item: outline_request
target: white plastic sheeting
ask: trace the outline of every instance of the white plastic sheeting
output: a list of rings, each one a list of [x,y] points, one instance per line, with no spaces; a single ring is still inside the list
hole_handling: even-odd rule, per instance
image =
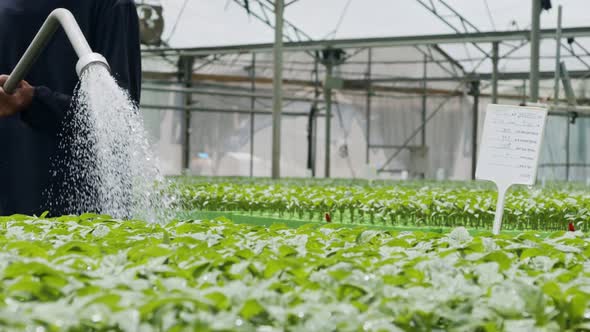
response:
[[[259,176],[271,176],[271,114],[192,112],[190,151],[190,173],[202,175],[250,175]],[[426,101],[427,116],[439,108],[438,112],[426,126],[426,145],[428,149],[426,177],[431,178],[444,173],[450,179],[466,179],[471,178],[473,97],[466,94],[469,88],[465,82],[428,82]],[[334,91],[331,146],[332,177],[366,177],[367,113],[367,91],[360,89],[344,89]],[[370,143],[380,145],[401,145],[421,126],[422,106],[422,82],[395,81],[375,84],[371,96]],[[252,54],[223,55],[212,62],[212,57],[196,59],[194,88],[201,92],[193,95],[194,104],[204,109],[251,110],[251,84],[248,80]],[[165,174],[180,174],[182,170],[182,147],[184,143],[184,111],[144,109],[146,125],[152,137]],[[281,173],[282,177],[302,177],[310,175],[307,165],[307,136],[308,116],[284,116],[282,118],[282,140]],[[409,77],[420,78],[424,76],[423,67],[424,52],[410,47],[372,49],[371,78]],[[314,99],[314,58],[306,53],[289,52],[285,54],[285,96]],[[272,58],[270,53],[257,53],[255,70],[256,84],[254,109],[270,111],[272,106],[271,94]],[[565,117],[550,118],[541,159],[541,164],[565,162]],[[349,57],[344,64],[335,69],[336,77],[360,80],[366,79],[368,50],[346,50]],[[571,129],[571,162],[582,164],[587,162],[586,134],[590,121],[580,118]],[[441,77],[462,74],[436,52],[427,53],[431,57],[426,67],[427,77]],[[142,104],[181,106],[185,103],[181,93],[167,93],[144,90]],[[324,173],[325,120],[323,116],[317,119],[316,145],[316,174],[321,177]],[[398,171],[394,173],[381,173],[381,177],[400,177],[404,169],[411,174],[414,167],[408,150],[404,150],[385,168]],[[144,58],[144,72],[172,73],[176,71],[175,59]],[[371,149],[369,153],[371,168],[381,168],[396,149]],[[285,101],[283,111],[308,114],[312,106],[312,101]],[[565,167],[541,167],[539,178],[550,180],[565,178]],[[519,96],[518,82],[502,82],[501,93]],[[571,167],[570,179],[584,180],[588,174],[585,167]],[[173,77],[168,85],[145,80],[144,86],[171,88],[180,87]],[[480,98],[479,126],[481,130],[488,98]],[[407,144],[411,146],[422,145],[420,132]],[[325,79],[324,65],[318,65],[320,81]],[[501,103],[518,104],[520,99],[500,99]],[[251,119],[254,119],[254,134],[251,138]],[[323,95],[318,105],[323,112]],[[227,96],[227,93],[242,94],[237,97]],[[457,92],[452,97],[447,94],[453,91]],[[252,143],[254,154],[249,154]]]

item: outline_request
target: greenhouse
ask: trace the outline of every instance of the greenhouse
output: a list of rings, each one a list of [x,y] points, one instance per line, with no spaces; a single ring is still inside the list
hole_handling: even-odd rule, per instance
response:
[[[234,0],[210,2],[183,0],[92,0],[78,4],[45,4],[33,10],[16,0],[5,0],[0,12],[0,142],[0,217],[0,331],[590,331],[590,147],[586,145],[590,114],[587,81],[590,76],[590,29],[585,14],[590,7],[584,0],[473,1],[451,0],[356,1],[352,0]]]

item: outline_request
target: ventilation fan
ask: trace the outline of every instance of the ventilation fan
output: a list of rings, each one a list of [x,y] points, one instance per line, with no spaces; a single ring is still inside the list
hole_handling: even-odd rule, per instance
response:
[[[164,28],[163,8],[160,4],[154,3],[141,2],[136,5],[140,22],[140,27],[141,43],[145,45],[154,46],[160,46],[162,43],[162,35]]]

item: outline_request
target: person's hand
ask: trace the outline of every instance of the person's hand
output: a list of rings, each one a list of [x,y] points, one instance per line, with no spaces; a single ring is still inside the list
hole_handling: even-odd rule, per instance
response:
[[[28,108],[32,102],[34,94],[34,88],[27,82],[23,80],[18,84],[17,88],[13,94],[7,94],[2,88],[8,79],[9,75],[0,75],[0,118],[11,116],[20,112]]]

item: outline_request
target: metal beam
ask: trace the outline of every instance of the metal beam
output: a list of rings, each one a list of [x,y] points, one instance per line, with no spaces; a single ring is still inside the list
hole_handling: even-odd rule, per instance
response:
[[[344,85],[343,90],[352,91],[366,91],[370,85],[372,96],[384,98],[413,98],[417,95],[422,95],[425,90],[421,87],[411,87],[375,85],[365,80],[343,80]],[[428,88],[426,93],[430,96],[462,96],[463,92],[460,90],[442,89]],[[223,82],[246,82],[243,78],[239,76],[215,75],[207,75],[207,80]],[[284,84],[294,86],[298,86],[314,88],[322,85],[313,81],[301,80],[284,80]],[[526,83],[528,73],[500,73],[499,76],[509,80],[521,79]],[[511,99],[526,102],[526,89],[524,89],[522,94],[499,94],[498,97],[502,99]],[[467,81],[478,80],[478,75],[464,80],[461,78],[438,78],[436,77],[427,79],[430,81]],[[416,82],[422,82],[423,78],[405,78],[401,78],[387,79],[383,82],[399,81]],[[575,71],[571,78],[582,78],[587,77],[588,71]],[[161,84],[171,84],[170,80],[144,80],[144,83]],[[273,81],[271,79],[258,77],[256,83],[268,84]],[[582,98],[577,100],[579,104],[585,104],[590,103],[590,99]],[[553,76],[553,72],[542,73],[541,76],[549,79]],[[491,74],[484,74],[482,79],[490,80]],[[491,97],[491,94],[481,93],[481,97]],[[167,75],[176,76],[176,74],[165,73]],[[163,77],[162,73],[158,73],[158,77]],[[307,102],[313,102],[313,100],[307,100]],[[232,93],[233,96],[239,96]],[[247,98],[251,95],[245,95]],[[375,82],[379,83],[380,79]]]
[[[476,80],[480,80],[484,81],[489,80],[493,80],[494,74],[493,72],[491,73],[482,73],[460,77],[428,77],[428,82],[448,82],[459,81],[470,82]],[[409,77],[401,77],[379,78],[374,78],[369,82],[373,83],[404,82],[423,82],[423,77]],[[529,72],[498,72],[497,76],[498,80],[520,80],[529,78]],[[589,70],[578,70],[574,71],[570,71],[569,74],[570,78],[577,79],[587,78],[589,74]],[[544,71],[539,73],[539,79],[554,79],[554,71]],[[357,80],[345,80],[345,85],[352,85],[358,83],[366,82],[367,80],[359,79]]]
[[[167,105],[149,104],[141,104],[140,109],[155,110],[186,111],[191,112],[213,113],[236,114],[249,114],[253,113],[257,115],[272,115],[272,110],[258,110],[244,109],[222,108],[213,108],[201,106],[193,106],[195,105],[187,106]],[[308,110],[304,112],[292,111],[285,111],[282,115],[288,116],[292,116],[307,117],[309,114]],[[323,113],[316,116],[324,117]]]
[[[590,164],[584,163],[572,163],[568,164],[560,163],[543,163],[545,164],[540,164],[539,167],[568,167],[566,166],[573,167],[590,167]]]
[[[371,96],[372,94],[371,87],[368,83],[367,87],[366,98],[366,156],[365,163],[368,164],[370,163],[370,148],[371,144],[370,140],[371,132]],[[372,60],[373,62],[372,53],[372,49],[369,47],[368,52],[367,67],[366,80],[370,82],[371,78],[372,70]]]
[[[460,76],[457,71],[457,69],[451,62],[451,69],[447,68],[444,64],[446,64],[448,60],[443,61],[439,61],[435,59],[432,53],[432,47],[427,45],[426,47],[425,45],[426,51],[421,48],[421,46],[415,46],[415,49],[421,53],[423,55],[427,57],[430,62],[434,63],[440,68],[447,73],[452,77],[460,77]]]
[[[540,26],[541,4],[541,0],[531,0],[532,4],[531,35],[530,39],[531,43],[531,47],[530,54],[531,58],[530,65],[530,81],[529,85],[530,91],[530,101],[535,103],[538,102],[539,94],[539,66],[540,44]]]
[[[492,78],[492,98],[491,103],[493,104],[497,104],[498,102],[498,76],[499,70],[498,72],[499,52],[499,43],[495,41],[492,45],[492,63],[493,67]]]
[[[421,45],[461,44],[466,42],[479,43],[491,43],[495,41],[518,41],[529,40],[531,32],[530,30],[520,30],[516,31],[501,31],[455,34],[447,34],[391,37],[366,38],[356,39],[339,39],[293,42],[284,43],[284,52],[295,52],[321,50],[328,48],[339,48],[388,47],[414,46]],[[234,54],[258,52],[271,52],[273,48],[273,42],[263,44],[248,44],[212,47],[186,48],[155,48],[142,50],[143,55],[154,54],[166,54],[177,55],[184,54],[199,55],[222,54]],[[590,37],[590,27],[562,28],[563,37]],[[555,39],[555,29],[542,29],[539,34],[539,39]]]
[[[273,51],[274,65],[273,74],[273,119],[272,142],[272,179],[280,179],[281,142],[281,113],[282,109],[283,69],[283,26],[284,22],[283,18],[284,12],[284,0],[275,0],[275,39]]]
[[[415,0],[436,16],[444,23],[453,30],[457,33],[461,33],[480,32],[478,28],[466,18],[454,9],[443,0],[438,0],[437,2],[430,0],[429,1],[423,0]],[[483,54],[487,57],[490,55],[480,46],[476,43],[470,43]],[[452,19],[459,20],[461,24],[458,26],[452,22]],[[439,3],[446,11],[446,13],[441,11],[437,6]]]
[[[464,68],[462,64],[451,56],[439,46],[435,44],[432,48],[442,55],[446,60],[457,68],[464,74],[466,73]]]
[[[216,113],[239,114],[249,114],[252,112],[258,115],[272,115],[272,110],[256,110],[244,109],[222,108],[213,108],[209,107],[192,105],[190,106],[184,106],[159,104],[141,104],[139,109],[152,110],[189,111],[193,112]],[[590,117],[590,107],[576,106],[575,111],[570,107],[563,105],[553,106],[555,105],[547,105],[550,116],[571,116],[572,113],[576,113],[578,118],[586,118]],[[282,115],[289,116],[309,116],[309,112],[305,111],[284,111]],[[318,112],[317,117],[325,117],[325,114],[319,113]],[[533,106],[539,106],[539,104],[533,104]],[[482,94],[479,96],[486,96]]]
[[[557,104],[559,99],[559,94],[560,88],[559,84],[561,69],[560,65],[561,59],[561,41],[562,35],[561,37],[562,23],[562,7],[560,4],[558,7],[558,19],[556,37],[555,35],[556,41],[556,61],[555,65],[554,88],[554,103]]]
[[[567,45],[562,42],[562,47],[564,47],[571,55],[579,60],[579,62],[583,64],[586,68],[590,69],[590,64],[587,63],[580,55],[576,54],[571,45]]]
[[[418,149],[424,147],[421,145],[397,145],[379,144],[373,144],[369,146],[372,149],[406,149],[413,150]]]
[[[471,90],[470,92],[473,97],[472,124],[472,155],[471,176],[472,180],[476,180],[476,173],[478,146],[479,109],[480,81],[474,81],[471,85]]]
[[[564,90],[566,97],[568,101],[568,104],[575,107],[577,103],[576,100],[575,94],[571,83],[571,77],[568,70],[567,70],[565,62],[562,61],[560,64],[560,74],[564,88]]]
[[[331,164],[330,166],[331,156],[331,120],[332,98],[332,88],[329,86],[325,86],[324,93],[326,109],[325,135],[325,171],[324,169],[325,178],[330,178]],[[332,79],[333,68],[333,64],[331,60],[326,63],[326,82]]]
[[[251,178],[254,174],[254,150],[255,144],[254,146],[255,128],[255,114],[251,111],[250,118],[250,166],[249,172]],[[255,98],[256,86],[256,53],[253,52],[251,62],[250,71],[249,73],[252,79],[251,84],[251,93],[252,95],[250,99],[251,103],[251,110],[255,110],[256,96]]]
[[[274,30],[276,26],[276,21],[274,22],[270,19],[270,15],[274,15],[275,9],[272,2],[260,0],[248,0],[257,4],[257,6],[248,5],[246,0],[234,0],[238,5],[247,10],[248,14],[251,15]],[[283,18],[283,24],[284,36],[286,40],[293,41],[312,40],[311,37],[292,23]],[[283,9],[296,1],[291,1],[285,5],[283,4]]]
[[[311,177],[316,178],[317,133],[317,114],[320,112],[317,106],[321,92],[321,86],[319,74],[319,63],[320,61],[319,52],[315,51],[314,54],[314,65],[313,74],[315,86],[314,87],[314,96],[315,102],[312,103],[310,113],[308,119],[308,150],[307,167],[311,172]]]
[[[212,91],[204,89],[199,89],[191,88],[193,89],[177,88],[166,88],[154,86],[148,86],[144,84],[142,87],[142,91],[147,91],[167,93],[189,93],[199,95],[204,95],[239,98],[269,99],[273,99],[273,96],[269,94],[247,93],[232,92]],[[312,102],[322,102],[313,98],[300,97],[288,96],[284,96],[282,100],[287,101]],[[251,85],[257,82],[254,77]]]
[[[426,56],[424,57],[423,70],[423,79],[422,86],[424,90],[422,97],[421,122],[426,124],[427,106],[427,71],[428,65]],[[426,145],[426,126],[423,126],[421,134],[421,143],[424,148]]]
[[[186,171],[190,170],[191,152],[191,137],[192,119],[192,115],[190,111],[185,111],[184,118],[184,135],[183,156],[182,160],[183,164],[183,170]],[[192,77],[194,62],[194,57],[190,56],[184,56],[179,58],[179,69],[181,72],[180,78],[185,89],[191,89],[193,84]],[[184,105],[187,106],[193,104],[192,98],[192,94],[188,93],[184,93]]]

